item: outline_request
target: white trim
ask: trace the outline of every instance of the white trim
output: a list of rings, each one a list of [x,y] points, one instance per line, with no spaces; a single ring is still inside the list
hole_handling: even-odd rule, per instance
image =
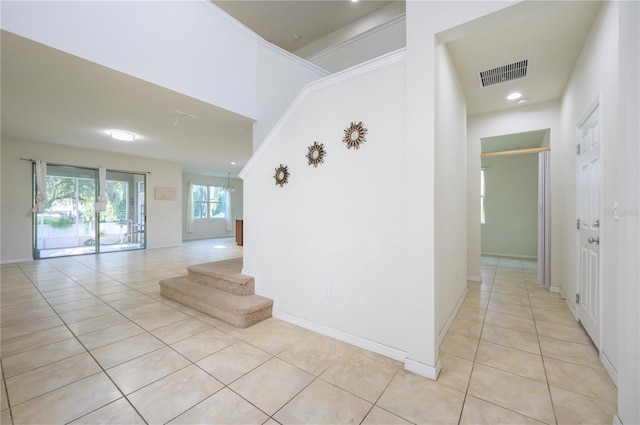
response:
[[[406,352],[367,339],[333,328],[292,315],[279,311],[279,298],[277,294],[259,289],[259,273],[251,270],[242,269],[242,274],[248,275],[254,277],[255,291],[256,295],[264,296],[273,300],[272,316],[276,318],[318,333],[384,356],[402,362],[406,360]]]
[[[401,14],[381,24],[371,28],[366,31],[338,43],[332,46],[319,51],[305,58],[311,62],[312,61],[339,50],[347,46],[372,35],[389,27],[401,22],[406,21],[406,12]]]
[[[310,93],[314,91],[335,85],[383,67],[406,59],[406,48],[398,50],[363,63],[348,69],[307,84],[301,91],[296,98],[290,105],[240,172],[239,177],[244,179],[260,158],[268,148],[276,134],[280,132],[282,128],[291,118],[299,106]]]
[[[439,374],[442,368],[440,358],[436,363],[435,367],[410,359],[406,359],[404,363],[404,369],[422,376],[433,380],[437,380]]]
[[[617,413],[616,413],[613,418],[613,420],[612,424],[615,425],[624,425],[620,419]]]
[[[143,249],[150,249],[148,250],[156,249],[169,248],[180,247],[182,244],[182,240],[180,243],[176,244],[161,245],[155,246],[149,246]]]
[[[561,292],[561,288],[557,286],[549,286],[549,292],[554,293],[559,293]]]
[[[440,346],[450,327],[452,323],[455,319],[459,311],[463,304],[465,299],[468,292],[468,288],[465,288],[455,307],[448,318],[444,326],[441,330],[438,336],[438,340],[437,345]]]
[[[209,0],[200,0],[200,3],[208,7],[215,13],[222,17],[229,22],[248,35],[256,39],[261,39],[261,37],[244,25],[220,8],[214,4]]]
[[[259,38],[257,39],[257,43],[288,59],[292,61],[296,62],[300,65],[305,67],[312,71],[317,73],[321,75],[321,78],[329,76],[332,74],[330,72],[316,65],[293,54],[263,39]]]
[[[618,387],[618,374],[616,369],[610,361],[607,356],[604,352],[600,352],[600,360],[611,379],[616,387]]]
[[[481,252],[481,256],[491,256],[500,257],[515,258],[532,259],[536,259],[537,261],[537,255],[529,255],[519,254],[507,253],[485,252]]]
[[[26,257],[24,258],[13,259],[7,260],[2,260],[1,259],[0,264],[9,264],[18,263],[31,262],[35,260],[32,258]]]
[[[273,315],[277,318],[301,327],[341,341],[404,363],[406,357],[406,353],[402,351],[352,334],[295,316],[279,311],[275,311]]]
[[[477,276],[467,275],[467,281],[478,282],[482,283],[482,278],[481,276]]]
[[[566,295],[563,288],[559,286],[559,291],[561,295],[565,300],[565,304],[566,304],[575,321],[579,321],[577,308],[575,307],[575,303]],[[575,295],[574,298],[575,300]]]

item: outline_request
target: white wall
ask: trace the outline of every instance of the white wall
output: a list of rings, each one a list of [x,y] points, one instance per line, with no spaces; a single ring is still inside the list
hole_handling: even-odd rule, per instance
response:
[[[620,208],[627,213],[619,220],[619,234],[624,236],[619,239],[618,273],[619,277],[618,300],[619,351],[618,376],[618,419],[620,423],[629,424],[640,423],[640,308],[640,288],[638,284],[640,280],[640,196],[640,149],[638,141],[640,140],[640,93],[640,37],[640,2],[625,2],[620,4],[620,54],[619,58],[620,70],[620,131],[619,136],[624,145],[618,146],[622,160],[619,164],[620,188],[621,193]]]
[[[328,75],[329,73],[265,41],[259,41],[257,53],[257,89],[256,93],[257,107],[256,121],[253,128],[253,147],[254,153],[305,85]]]
[[[405,174],[403,164],[405,153],[404,56],[400,54],[389,59],[390,64],[359,76],[352,73],[335,76],[308,87],[241,173],[244,183],[244,272],[256,276],[257,291],[276,299],[274,315],[401,359],[409,340],[419,334],[420,324],[409,322],[413,311],[406,311],[407,299],[413,295],[407,291],[405,238],[407,230],[403,216],[406,210]],[[365,143],[358,149],[348,149],[342,141],[344,130],[353,122],[361,121],[368,130]],[[324,144],[327,153],[324,163],[315,168],[307,164],[306,153],[314,141]],[[290,172],[289,183],[283,187],[276,186],[273,176],[279,164],[287,165]],[[331,285],[331,297],[323,297],[323,285]]]
[[[500,255],[516,257],[537,258],[538,226],[538,154],[531,153],[519,155],[491,157],[483,158],[481,162],[485,176],[485,209],[486,223],[481,225],[481,251],[483,255]]]
[[[227,178],[194,174],[188,173],[184,173],[182,177],[182,215],[181,219],[182,223],[182,241],[200,239],[224,237],[235,237],[235,219],[243,219],[243,182],[239,179],[230,179],[231,185],[235,188],[235,192],[231,192],[232,230],[227,232],[226,219],[222,218],[204,219],[194,219],[191,233],[186,232],[187,201],[189,194],[188,187],[188,183],[200,185],[207,185],[223,187],[227,185]]]
[[[416,334],[422,337],[412,339],[405,367],[426,376],[437,374],[440,367],[438,356],[436,295],[435,267],[434,260],[437,249],[434,232],[435,220],[435,146],[439,143],[447,143],[448,139],[436,138],[436,98],[435,94],[436,70],[436,47],[440,32],[507,7],[514,2],[426,2],[412,1],[406,3],[407,13],[407,97],[406,101],[407,115],[407,146],[404,161],[407,179],[406,191],[412,195],[407,198],[406,226],[408,230],[406,247],[407,257],[407,293],[411,294],[404,308],[413,313],[412,319],[422,325]],[[450,190],[465,190],[451,185]]]
[[[2,2],[2,28],[19,35],[97,63],[254,119],[257,113],[256,95],[257,49],[256,36],[234,21],[208,1],[79,2],[57,1],[31,1],[27,2]]]
[[[564,263],[561,287],[568,300],[573,300],[579,291],[577,273],[577,234],[575,230],[576,210],[576,161],[575,148],[577,127],[597,98],[600,102],[601,132],[601,186],[600,243],[601,267],[600,281],[603,286],[601,357],[605,366],[615,379],[619,351],[618,342],[617,294],[618,286],[617,263],[618,259],[619,225],[607,211],[613,209],[613,202],[622,198],[618,178],[618,165],[623,159],[620,154],[622,143],[618,136],[618,2],[605,2],[596,19],[569,81],[562,100],[562,112],[561,117],[563,149],[563,233],[563,255]],[[575,308],[572,302],[569,307]]]
[[[560,127],[560,102],[554,101],[526,106],[485,114],[479,114],[468,117],[468,243],[467,270],[470,278],[480,280],[481,233],[480,214],[480,198],[481,138],[491,137],[545,129],[549,129],[551,153],[551,242],[551,286],[559,287],[563,278],[563,247],[562,232],[563,218],[562,214],[563,190],[563,158],[566,154]]]
[[[396,1],[373,12],[297,50],[295,54],[331,72],[337,72],[390,52],[397,50],[406,46],[406,30],[405,3],[401,1]]]
[[[47,162],[95,168],[103,166],[108,169],[138,172],[150,172],[147,177],[147,222],[146,227],[148,248],[155,248],[179,245],[181,241],[181,226],[182,172],[179,164],[142,158],[47,144],[1,139],[1,227],[2,231],[0,261],[5,263],[32,259],[32,168],[31,163],[20,158],[45,160]],[[155,200],[153,195],[155,187],[171,187],[176,189],[176,201]]]
[[[435,134],[438,141],[446,141],[446,143],[437,143],[435,147],[435,243],[438,248],[435,254],[435,271],[437,303],[437,324],[438,340],[442,340],[466,294],[467,282],[467,259],[467,228],[467,198],[466,194],[467,172],[466,100],[446,45],[439,45],[436,50],[437,58],[437,78],[436,91],[437,101]]]

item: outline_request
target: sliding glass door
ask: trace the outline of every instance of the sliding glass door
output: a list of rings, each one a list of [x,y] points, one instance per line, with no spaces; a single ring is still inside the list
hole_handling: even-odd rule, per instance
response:
[[[146,174],[111,171],[107,170],[105,183],[107,203],[105,212],[96,213],[95,207],[100,189],[99,173],[97,169],[47,164],[46,169],[46,202],[41,212],[34,212],[33,251],[34,259],[145,248],[145,198]],[[34,184],[34,199],[39,193],[38,185]],[[34,182],[37,180],[34,167]]]
[[[128,249],[137,249],[144,248],[145,235],[144,220],[145,216],[144,209],[144,197],[145,175],[132,173],[111,171],[107,170],[106,177],[106,188],[107,204],[106,211],[99,213],[99,227],[100,231],[99,244],[100,252],[116,251]]]
[[[95,211],[94,207],[96,196],[96,170],[85,168],[54,165],[46,165],[46,193],[47,201],[41,213],[34,213],[34,258],[45,258],[49,257],[92,253],[96,252],[95,241],[96,234]]]

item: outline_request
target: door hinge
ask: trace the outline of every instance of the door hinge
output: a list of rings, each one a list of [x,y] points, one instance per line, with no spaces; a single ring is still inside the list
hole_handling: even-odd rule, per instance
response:
[[[576,294],[576,304],[579,304],[580,302],[580,294]]]
[[[580,155],[581,151],[581,146],[582,145],[578,144],[576,146],[576,155]]]
[[[579,219],[577,219],[577,229],[580,230],[580,228],[581,220]]]

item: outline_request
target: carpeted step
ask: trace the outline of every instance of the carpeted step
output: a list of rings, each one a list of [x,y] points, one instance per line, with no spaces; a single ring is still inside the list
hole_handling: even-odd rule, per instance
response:
[[[256,295],[241,296],[194,282],[187,276],[167,279],[160,281],[161,295],[199,311],[210,315],[238,328],[247,328],[261,321],[271,317],[273,300]]]
[[[222,290],[237,295],[249,295],[254,294],[255,283],[253,277],[241,274],[242,266],[242,256],[240,258],[200,264],[189,266],[187,268],[190,279],[203,285]]]

